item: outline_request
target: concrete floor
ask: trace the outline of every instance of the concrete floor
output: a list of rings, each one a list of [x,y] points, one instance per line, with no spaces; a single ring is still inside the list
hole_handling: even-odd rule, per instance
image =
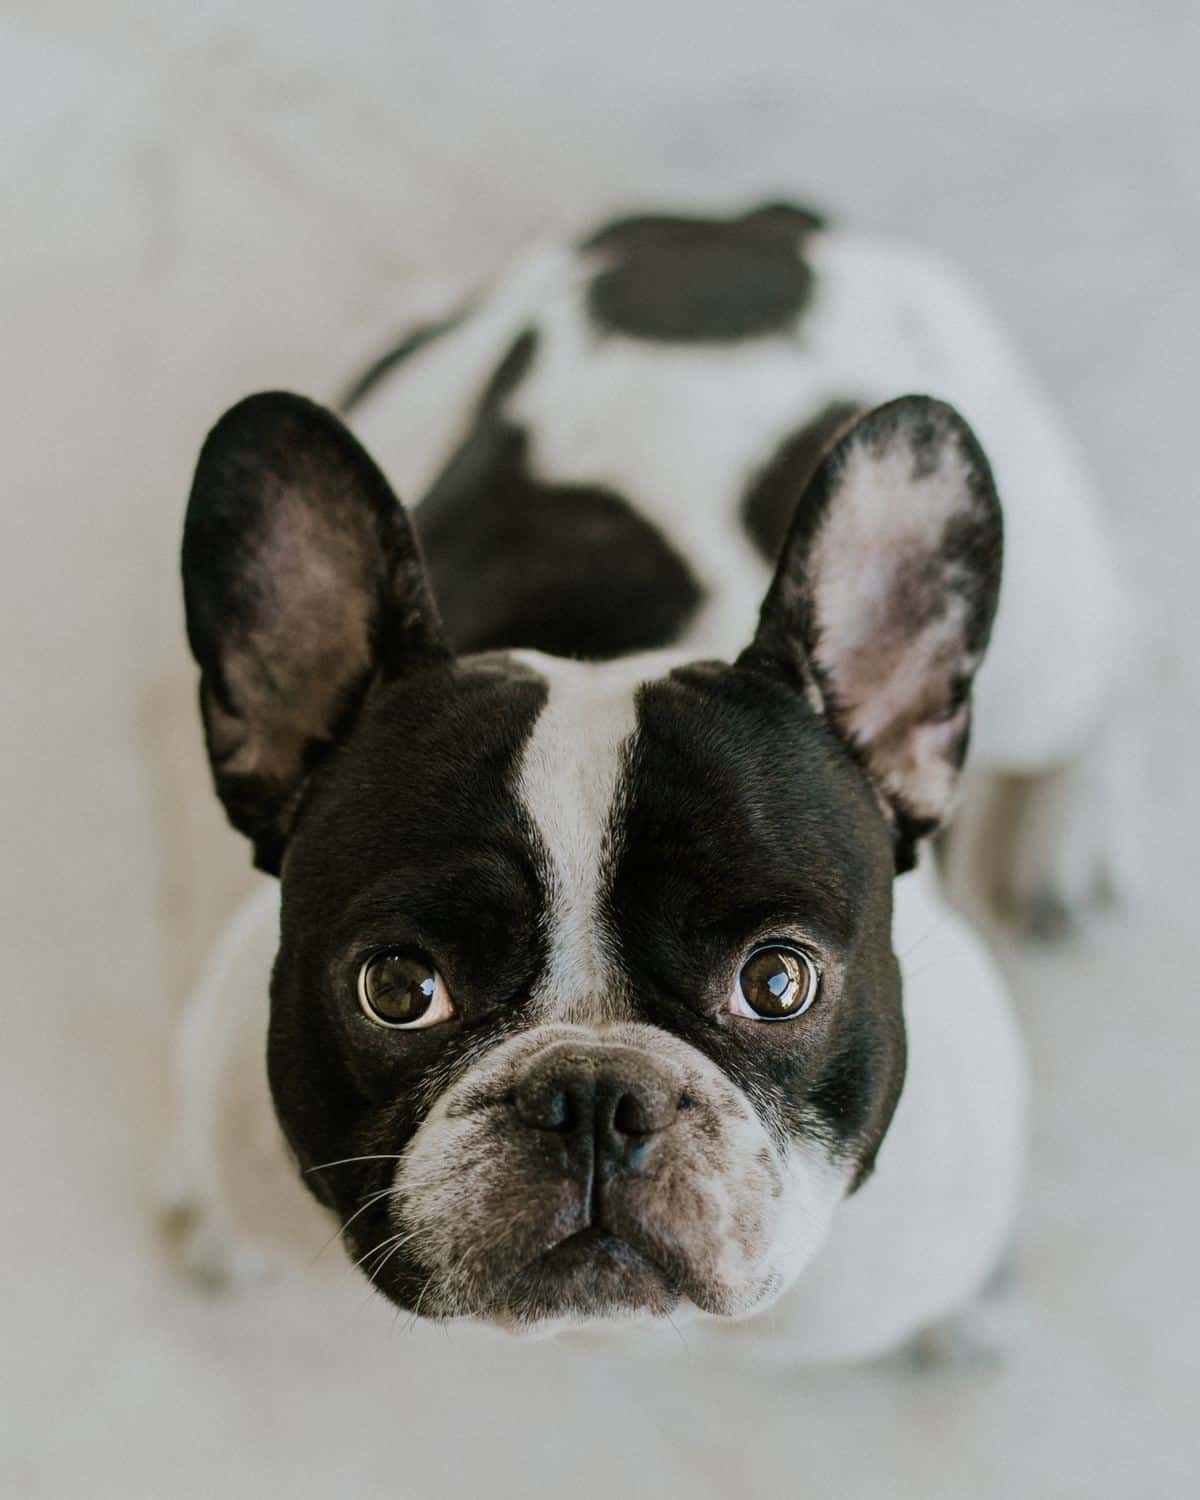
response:
[[[0,1493],[17,1497],[593,1496],[1060,1497],[1167,1500],[1194,1495],[1200,1466],[1196,1065],[1200,1041],[1199,810],[1191,772],[1200,705],[1195,349],[1200,341],[1200,19],[1193,4],[1055,0],[1022,14],[931,0],[900,8],[864,3],[562,7],[546,0],[359,6],[178,7],[15,0],[6,7],[0,77],[6,229],[0,296],[6,494],[1,506],[0,992],[5,1234],[0,1317]],[[684,1348],[664,1366],[402,1327],[334,1265],[235,1301],[207,1301],[178,1289],[157,1257],[151,1222],[156,1151],[166,1116],[166,1045],[179,994],[218,918],[247,882],[242,847],[223,831],[200,766],[177,598],[175,547],[191,466],[205,426],[243,390],[278,383],[326,395],[423,275],[486,272],[530,237],[577,227],[614,204],[661,198],[728,201],[763,191],[807,194],[861,225],[919,238],[962,260],[1021,339],[1084,442],[1153,615],[1145,893],[1139,907],[1052,951],[1005,947],[1037,1078],[1034,1154],[1020,1253],[1028,1290],[1028,1324],[1002,1367],[917,1373],[900,1366],[783,1372],[700,1364]]]

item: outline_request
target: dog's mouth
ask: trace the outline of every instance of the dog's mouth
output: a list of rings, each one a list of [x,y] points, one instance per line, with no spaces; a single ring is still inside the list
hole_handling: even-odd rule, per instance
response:
[[[679,1289],[668,1275],[646,1252],[604,1224],[593,1223],[565,1237],[529,1262],[510,1282],[492,1316],[511,1326],[521,1327],[556,1319],[589,1320],[635,1315],[668,1316],[679,1300]]]
[[[740,1316],[757,1306],[779,1283],[772,1264],[787,1180],[784,1162],[747,1099],[710,1065],[661,1030],[629,1028],[599,1040],[569,1029],[510,1040],[478,1065],[490,1069],[482,1082],[466,1074],[416,1133],[394,1167],[381,1168],[373,1220],[355,1222],[352,1237],[365,1242],[385,1229],[384,1242],[401,1247],[375,1269],[376,1286],[394,1301],[428,1318],[490,1323],[514,1332],[551,1333],[604,1322],[666,1321],[675,1315]]]

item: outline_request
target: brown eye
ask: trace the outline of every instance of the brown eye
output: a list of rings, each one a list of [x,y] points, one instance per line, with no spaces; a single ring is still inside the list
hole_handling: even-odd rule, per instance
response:
[[[454,1013],[453,1004],[444,980],[428,959],[421,955],[402,951],[388,951],[374,955],[360,968],[358,980],[359,1001],[364,1013],[376,1024],[399,1029],[416,1029],[432,1026],[449,1019]]]
[[[792,1019],[807,1010],[816,997],[818,983],[816,970],[810,959],[798,949],[780,946],[767,946],[754,950],[743,966],[727,1007],[732,1013],[759,1020],[776,1021]]]

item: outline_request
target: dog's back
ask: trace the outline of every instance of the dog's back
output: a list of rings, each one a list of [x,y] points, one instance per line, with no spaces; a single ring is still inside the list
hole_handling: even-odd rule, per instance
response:
[[[1059,763],[1094,726],[1109,692],[1113,662],[1127,653],[1131,613],[1076,453],[999,328],[952,267],[928,253],[831,229],[802,209],[773,205],[727,221],[662,217],[619,221],[575,246],[533,252],[492,290],[411,336],[356,383],[346,407],[355,427],[415,514],[449,633],[461,649],[521,645],[566,654],[606,656],[678,643],[693,653],[735,654],[746,639],[797,495],[828,444],[855,414],[903,391],[924,390],[955,402],[978,432],[993,466],[1006,517],[1005,587],[991,649],[977,688],[973,757],[979,762],[1028,772]]]

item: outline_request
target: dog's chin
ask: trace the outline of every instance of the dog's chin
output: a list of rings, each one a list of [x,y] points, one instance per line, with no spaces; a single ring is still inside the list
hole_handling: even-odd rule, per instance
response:
[[[490,1327],[518,1337],[537,1339],[565,1333],[661,1323],[675,1326],[701,1316],[736,1321],[772,1304],[787,1284],[778,1270],[760,1266],[758,1274],[734,1284],[710,1276],[679,1249],[678,1236],[665,1235],[661,1227],[630,1221],[590,1223],[547,1240],[544,1234],[529,1236],[542,1244],[525,1244],[524,1255],[497,1262],[485,1254],[464,1277],[448,1281],[422,1273],[420,1267],[393,1267],[387,1282],[376,1286],[402,1308],[433,1320]],[[462,1272],[465,1262],[460,1258],[455,1269]]]
[[[668,1318],[681,1301],[680,1292],[666,1273],[645,1253],[609,1229],[592,1225],[559,1241],[509,1280],[501,1299],[480,1313],[478,1319],[517,1335],[536,1337],[598,1325]]]

